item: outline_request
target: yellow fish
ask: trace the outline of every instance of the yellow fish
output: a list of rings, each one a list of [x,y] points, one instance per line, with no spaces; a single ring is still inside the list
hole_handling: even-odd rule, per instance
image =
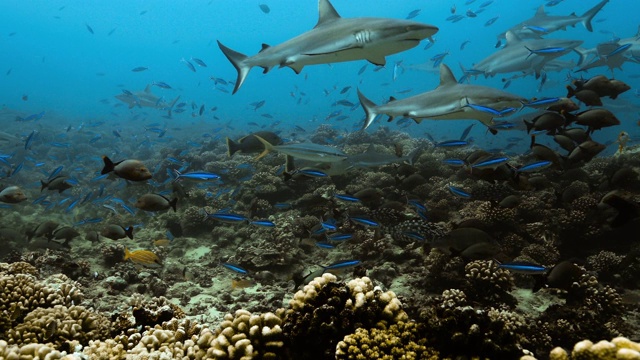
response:
[[[130,251],[125,247],[124,261],[129,260],[137,264],[148,266],[160,266],[162,265],[158,256],[154,253],[148,250],[140,250]]]
[[[619,145],[618,152],[621,153],[629,140],[630,140],[630,137],[628,133],[622,130],[618,136],[617,141]]]
[[[171,240],[167,239],[158,239],[153,242],[154,246],[161,247],[166,247],[171,245]]]

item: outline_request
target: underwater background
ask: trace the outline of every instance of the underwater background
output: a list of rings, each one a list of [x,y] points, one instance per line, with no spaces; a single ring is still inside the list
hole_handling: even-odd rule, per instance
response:
[[[618,0],[488,1],[331,1],[342,18],[374,17],[409,20],[438,27],[437,32],[411,49],[388,55],[384,67],[362,60],[305,66],[299,74],[284,66],[250,71],[238,92],[232,95],[238,74],[216,41],[248,57],[259,53],[263,44],[275,46],[312,29],[318,21],[317,1],[3,1],[0,10],[0,100],[0,358],[202,358],[364,359],[389,358],[564,358],[588,352],[600,359],[627,353],[640,358],[640,265],[640,146],[640,64],[639,2]],[[476,112],[495,115],[494,126],[470,117],[459,120],[413,120],[410,113],[387,122],[382,115],[367,128],[358,90],[380,106],[439,88],[444,63],[461,83],[503,90],[521,99],[513,111],[485,107]],[[578,47],[528,49],[526,59],[558,59],[555,67],[489,74],[472,72],[484,59],[510,47],[498,35],[513,28],[533,32],[533,38],[582,40]],[[589,32],[581,22],[558,31],[526,25],[541,6],[550,16],[579,17],[598,5]],[[571,105],[556,110],[533,104],[540,99],[561,104],[568,97]],[[463,94],[461,112],[474,107]],[[597,76],[605,85],[588,85]]]

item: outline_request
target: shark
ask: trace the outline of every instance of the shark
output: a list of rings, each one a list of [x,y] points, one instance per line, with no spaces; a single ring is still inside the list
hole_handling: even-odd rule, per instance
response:
[[[127,91],[115,96],[115,98],[127,104],[130,109],[136,106],[153,108],[161,110],[168,110],[170,117],[171,115],[171,110],[180,97],[181,96],[176,97],[172,102],[165,102],[163,97],[159,97],[152,93],[151,88],[151,83],[142,91],[132,93]]]
[[[298,75],[306,65],[323,64],[361,60],[367,60],[376,65],[386,65],[386,55],[398,53],[415,47],[425,38],[430,38],[439,30],[436,26],[407,20],[384,18],[342,18],[328,0],[318,0],[319,20],[314,28],[283,43],[273,46],[263,44],[261,49],[256,55],[248,56],[228,48],[218,41],[218,46],[237,71],[237,80],[234,87],[233,94],[237,92],[244,82],[250,70],[257,66],[263,68],[263,74],[275,67],[289,67]]]
[[[506,34],[506,43],[505,47],[493,53],[473,66],[472,71],[479,74],[483,74],[487,77],[492,77],[499,73],[524,72],[531,72],[532,69],[536,75],[539,75],[545,64],[554,59],[567,54],[583,43],[583,40],[547,39],[522,40],[515,32],[508,31]],[[561,51],[545,54],[534,53],[535,51],[549,48],[564,49]]]
[[[602,0],[592,8],[585,12],[582,16],[578,16],[574,13],[567,16],[557,16],[547,15],[544,9],[544,5],[540,6],[533,17],[522,22],[512,27],[508,30],[498,35],[499,40],[504,39],[509,31],[516,34],[521,38],[541,38],[541,36],[560,30],[565,30],[569,26],[573,27],[578,23],[582,23],[589,32],[594,31],[591,22],[596,15],[610,0]]]
[[[385,114],[390,117],[389,121],[398,116],[408,117],[419,123],[424,119],[439,120],[461,120],[476,119],[487,126],[494,135],[497,131],[491,127],[494,118],[521,109],[527,101],[525,98],[500,90],[484,86],[458,83],[450,68],[443,63],[440,67],[440,83],[436,89],[401,100],[392,99],[386,104],[377,105],[365,97],[363,93],[358,89],[358,96],[366,115],[363,130],[370,126],[379,114]]]
[[[586,71],[598,67],[607,66],[612,73],[617,68],[622,70],[622,64],[625,62],[639,62],[633,56],[627,57],[626,55],[632,47],[633,44],[628,42],[625,45],[629,44],[629,47],[613,55],[607,55],[612,53],[623,45],[620,43],[613,43],[610,42],[606,43],[602,43],[597,45],[589,63],[580,67],[576,72]],[[587,52],[581,52],[581,60],[587,57]]]

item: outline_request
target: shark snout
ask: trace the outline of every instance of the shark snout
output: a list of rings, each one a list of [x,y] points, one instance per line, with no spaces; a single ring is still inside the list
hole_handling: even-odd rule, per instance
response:
[[[405,26],[405,32],[408,36],[406,38],[421,39],[429,38],[436,33],[440,29],[437,27],[432,25],[420,23],[415,23],[415,22]]]

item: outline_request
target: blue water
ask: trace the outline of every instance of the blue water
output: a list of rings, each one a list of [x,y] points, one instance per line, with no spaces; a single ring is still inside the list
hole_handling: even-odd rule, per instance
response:
[[[452,5],[456,4],[458,15],[479,8],[481,0],[466,5],[461,1],[334,1],[334,6],[343,17],[365,16],[403,18],[414,9],[422,10],[413,20],[439,26],[435,44],[425,52],[426,40],[411,50],[387,57],[387,67],[375,73],[372,63],[361,77],[356,74],[366,61],[310,66],[297,75],[289,69],[274,69],[264,76],[254,68],[239,92],[232,96],[215,88],[212,76],[234,81],[237,73],[215,44],[217,39],[238,52],[254,55],[263,43],[275,45],[310,29],[317,22],[317,3],[313,1],[264,1],[272,10],[266,15],[255,1],[220,1],[152,2],[119,1],[4,1],[0,13],[0,38],[4,56],[0,57],[3,85],[0,89],[2,106],[28,114],[46,112],[43,122],[56,115],[71,123],[89,120],[124,121],[139,110],[120,105],[114,97],[123,90],[140,91],[151,81],[163,81],[173,86],[173,91],[154,88],[153,92],[170,100],[179,94],[184,102],[207,106],[201,125],[213,126],[231,121],[241,133],[243,123],[254,121],[261,123],[277,120],[313,129],[336,109],[350,117],[340,122],[328,122],[341,129],[352,131],[360,128],[363,115],[361,108],[330,107],[333,102],[345,98],[357,105],[356,86],[377,103],[391,96],[402,98],[432,89],[438,84],[437,72],[412,70],[406,66],[420,64],[427,69],[432,67],[429,59],[436,54],[449,51],[445,61],[460,77],[459,63],[469,67],[495,51],[496,34],[532,16],[542,1],[513,1],[496,0],[474,19],[468,17],[457,23],[446,22]],[[635,2],[611,0],[594,19],[594,32],[590,33],[581,25],[551,34],[550,38],[582,39],[586,49],[617,36],[624,38],[635,35],[638,24],[633,17]],[[547,84],[539,94],[536,90],[539,83],[531,77],[515,80],[507,90],[525,97],[564,96],[567,71],[549,74]],[[615,77],[632,85],[632,89],[620,98],[633,106],[616,111],[626,130],[636,137],[638,108],[632,75],[639,73],[637,64],[626,62],[623,71],[615,70]],[[426,130],[439,139],[452,137],[468,125],[469,121],[439,123],[426,121],[419,125],[412,124],[405,130],[420,137]],[[567,0],[546,10],[553,15],[582,14],[598,2]],[[472,134],[476,140],[483,139],[492,147],[501,144],[501,138],[485,137],[483,128],[477,126]],[[204,60],[209,67],[190,71],[181,59],[189,60],[191,56]],[[621,127],[596,133],[595,139],[604,142],[614,139]],[[472,83],[502,88],[500,75],[490,79],[478,78]],[[191,111],[173,116],[169,122],[174,125],[191,121]],[[393,81],[393,64],[400,60],[405,68]],[[265,106],[256,112],[247,104],[265,99]],[[610,75],[606,67],[590,70],[587,76],[603,73]],[[150,118],[163,114],[152,109],[144,109]],[[139,66],[149,67],[147,71],[135,73],[130,70]],[[485,21],[500,16],[494,24],[484,27]],[[568,54],[562,60],[577,60],[577,54]],[[345,86],[353,87],[344,96],[338,93]],[[471,40],[462,52],[459,45],[466,40]],[[258,116],[264,113],[272,114],[273,120]],[[406,89],[414,89],[405,95],[396,93]],[[307,93],[297,105],[300,92]],[[27,102],[20,98],[28,94]]]

